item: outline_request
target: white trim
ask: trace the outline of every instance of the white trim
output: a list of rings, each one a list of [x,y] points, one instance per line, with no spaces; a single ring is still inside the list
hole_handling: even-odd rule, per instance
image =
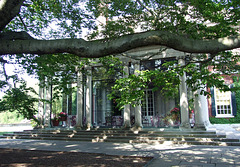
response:
[[[215,118],[234,118],[234,116],[228,115],[223,115],[221,116],[220,114],[219,116],[215,116]]]
[[[218,112],[217,105],[218,107],[217,102],[217,91],[216,93],[217,88],[215,86],[214,88],[214,93],[215,99],[214,97],[215,102],[215,106],[216,116],[214,117],[219,118],[233,118],[234,116],[233,115],[232,100],[231,95],[231,91],[230,93],[230,97],[226,99],[228,100],[229,98],[230,102],[230,108],[231,114],[218,114]]]
[[[144,107],[146,108],[146,111],[143,110],[143,106],[141,107],[142,111],[142,115],[145,116],[154,116],[155,115],[154,102],[154,91],[153,93],[152,89],[146,89],[145,92],[146,93],[145,96],[145,101],[146,103]],[[149,98],[148,100],[148,92],[151,91],[152,98],[151,96],[152,102],[152,106],[153,104],[152,108],[153,112],[152,110],[153,114],[154,115],[149,115],[149,109],[148,104],[149,100],[148,102]],[[143,115],[143,113],[146,113],[146,115]]]

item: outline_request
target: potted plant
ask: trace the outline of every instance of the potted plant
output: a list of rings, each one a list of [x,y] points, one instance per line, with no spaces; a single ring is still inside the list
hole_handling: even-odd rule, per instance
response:
[[[173,108],[170,112],[174,120],[175,119],[178,117],[180,109],[179,111],[179,108],[175,108],[177,107]]]
[[[55,117],[51,120],[53,125],[54,126],[58,126],[59,125],[59,121],[60,121],[58,117],[54,116]]]
[[[180,123],[180,109],[176,107],[174,108],[170,111],[170,113],[172,117],[173,124],[174,126],[178,126]]]
[[[63,112],[61,112],[60,114],[59,112],[59,116],[61,120],[62,121],[66,121],[67,119],[67,113]]]
[[[191,127],[192,129],[195,125],[195,121],[194,110],[191,110],[189,115],[189,119]]]

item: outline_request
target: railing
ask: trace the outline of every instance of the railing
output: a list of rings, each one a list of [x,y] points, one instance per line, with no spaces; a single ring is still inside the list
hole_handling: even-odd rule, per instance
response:
[[[180,119],[176,118],[178,119],[171,118],[173,117],[169,115],[165,116],[143,116],[142,119],[142,123],[144,127],[178,127],[180,124]]]
[[[173,116],[168,115],[166,116],[144,116],[142,117],[142,121],[143,127],[176,127],[180,126],[180,120],[179,118],[175,119],[171,117]],[[123,126],[123,123],[124,121],[122,116],[113,116],[109,117],[106,117],[105,120],[106,122],[102,124],[103,126],[112,127],[119,127]],[[74,127],[76,124],[76,115],[68,115],[67,122],[67,126],[70,127]],[[134,117],[131,117],[131,123],[133,126],[135,121]],[[84,118],[83,120],[83,124],[84,126],[86,122],[86,118]]]
[[[67,126],[70,127],[74,127],[76,124],[76,115],[68,115],[67,120]]]
[[[112,116],[112,125],[113,127],[118,126],[123,126],[123,117],[121,116]]]

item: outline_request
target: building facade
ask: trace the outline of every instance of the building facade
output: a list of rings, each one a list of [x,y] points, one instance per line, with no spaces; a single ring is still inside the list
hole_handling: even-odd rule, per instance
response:
[[[115,100],[109,100],[107,96],[111,91],[111,87],[114,83],[114,79],[106,79],[100,74],[105,72],[104,71],[99,64],[85,66],[84,70],[88,73],[85,76],[80,69],[77,73],[77,78],[75,83],[68,86],[76,87],[75,97],[73,101],[66,98],[67,104],[73,103],[74,100],[75,107],[71,107],[71,111],[68,109],[63,110],[69,114],[67,124],[70,127],[82,128],[85,127],[89,129],[93,127],[111,127],[136,128],[153,127],[157,128],[164,127],[168,127],[191,128],[191,123],[194,123],[194,128],[206,129],[209,124],[209,116],[214,116],[219,117],[224,116],[233,117],[235,113],[235,106],[233,96],[231,92],[221,92],[215,88],[211,88],[211,92],[213,93],[213,97],[209,99],[205,96],[200,94],[201,90],[193,92],[187,87],[186,80],[186,74],[184,73],[180,78],[179,92],[177,92],[175,97],[165,97],[158,91],[154,91],[150,88],[144,91],[145,95],[144,99],[141,101],[141,105],[133,107],[128,104],[121,110],[116,107],[117,105]],[[164,48],[157,46],[150,46],[152,47],[140,48],[132,50],[118,56],[123,63],[123,69],[125,73],[121,77],[126,77],[131,74],[138,75],[136,71],[141,70],[153,70],[158,67],[163,63],[167,61],[176,60],[179,65],[184,65],[186,60],[187,54],[172,49]],[[51,120],[52,114],[50,110],[50,105],[46,103],[40,102],[38,116],[44,126],[48,127],[52,127]],[[51,96],[49,88],[40,88],[39,97],[49,100]],[[190,109],[188,100],[189,96],[189,92],[191,92],[194,102]],[[72,108],[76,109],[72,112]]]

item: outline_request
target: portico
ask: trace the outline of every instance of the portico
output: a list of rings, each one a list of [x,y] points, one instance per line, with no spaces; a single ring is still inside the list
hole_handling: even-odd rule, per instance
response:
[[[157,128],[162,127],[179,127],[182,129],[191,129],[189,121],[189,104],[187,95],[189,91],[186,84],[186,74],[180,75],[179,96],[166,98],[161,95],[158,91],[154,91],[150,89],[145,90],[146,97],[140,102],[138,102],[139,105],[133,107],[129,104],[125,105],[123,110],[116,109],[115,100],[109,100],[107,96],[111,90],[111,85],[113,85],[113,80],[101,79],[101,75],[96,77],[96,69],[101,68],[101,65],[91,64],[83,68],[86,72],[84,74],[82,69],[77,69],[76,88],[77,86],[76,97],[76,116],[76,123],[72,127],[89,129],[93,127],[105,127],[130,128],[134,127],[136,128],[153,127]],[[131,74],[138,75],[137,71],[144,70],[150,70],[155,68],[163,62],[167,61],[176,60],[180,66],[185,65],[185,60],[186,54],[172,49],[167,49],[160,51],[159,46],[154,46],[152,47],[135,49],[118,56],[123,63],[123,68],[124,72],[123,77],[127,77]],[[208,115],[207,100],[206,96],[200,95],[201,90],[197,90],[194,95],[199,94],[195,98],[194,102],[195,122],[195,128],[201,128],[205,129],[210,124]],[[50,117],[50,113],[46,104],[39,103],[39,115],[44,115],[44,125],[50,127],[50,120],[45,117]],[[170,113],[172,109],[178,107],[180,111],[178,119],[177,117],[172,120]],[[49,97],[49,91],[45,91],[45,97]],[[145,57],[145,59],[139,59],[139,57]],[[47,120],[49,124],[45,124]]]

